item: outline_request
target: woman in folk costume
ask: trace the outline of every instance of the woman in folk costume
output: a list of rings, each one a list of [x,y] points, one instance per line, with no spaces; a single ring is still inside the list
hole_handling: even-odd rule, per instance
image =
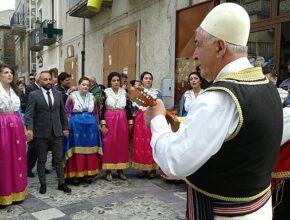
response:
[[[289,211],[290,203],[290,179],[289,181],[290,175],[290,141],[288,141],[283,145],[281,146],[276,164],[274,169],[272,173],[272,190],[273,198],[272,202],[273,208],[273,220],[288,220],[290,215],[290,209]],[[276,70],[272,67],[263,67],[263,74],[271,81],[276,85],[278,77]],[[281,88],[277,88],[281,99],[281,102],[283,105],[287,97],[288,92]],[[290,107],[285,107],[288,108]]]
[[[1,64],[0,67],[0,180],[0,206],[12,204],[12,203],[24,200],[27,194],[27,170],[26,147],[24,127],[20,115],[20,99],[18,95],[18,90],[16,85],[13,81],[14,71],[6,65]]]
[[[139,176],[141,178],[146,176],[149,171],[149,178],[154,178],[156,175],[156,170],[158,169],[158,165],[156,163],[153,158],[152,151],[150,144],[151,136],[151,132],[149,128],[145,125],[144,120],[144,114],[145,109],[138,109],[136,113],[135,119],[133,143],[132,154],[132,168],[143,171]],[[160,91],[156,89],[152,88],[153,76],[150,72],[143,72],[141,75],[141,82],[146,92],[157,98],[162,99],[162,96]]]
[[[99,164],[99,158],[102,154],[102,148],[100,132],[98,127],[99,121],[99,115],[96,101],[93,95],[88,92],[89,88],[89,79],[83,76],[79,81],[79,91],[75,91],[71,93],[66,102],[66,111],[70,126],[70,134],[65,147],[65,178],[72,179],[73,185],[78,185],[81,179],[90,184],[92,181],[90,177],[97,175],[100,171]]]
[[[273,202],[272,200],[273,208],[273,220],[288,220],[290,215],[290,209],[289,211],[290,203],[290,182],[289,177],[290,179],[290,140],[283,145],[281,147],[276,164],[272,174],[272,186]],[[290,107],[285,107],[288,108]]]
[[[108,88],[104,90],[105,96],[101,120],[101,130],[103,137],[103,150],[102,169],[106,170],[105,180],[112,181],[112,175],[111,170],[117,169],[118,176],[122,181],[127,179],[123,172],[123,170],[129,167],[129,131],[131,131],[133,127],[133,123],[129,100],[127,100],[126,94],[126,90],[120,87],[120,74],[116,72],[111,72],[108,76]]]
[[[189,109],[189,107],[195,100],[204,90],[202,89],[202,85],[203,79],[200,74],[199,72],[193,72],[189,74],[188,78],[188,82],[190,86],[190,89],[186,91],[185,92],[182,96],[180,100],[179,106],[180,108],[179,112],[179,116],[186,117]]]

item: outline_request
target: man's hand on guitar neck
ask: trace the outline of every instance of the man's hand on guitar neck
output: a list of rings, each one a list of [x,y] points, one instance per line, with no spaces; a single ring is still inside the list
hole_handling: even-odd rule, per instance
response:
[[[148,107],[145,112],[144,119],[145,119],[145,123],[148,127],[149,126],[151,121],[156,115],[160,115],[160,114],[165,116],[166,115],[166,111],[163,101],[159,99],[156,100],[157,104],[157,105],[152,107]]]

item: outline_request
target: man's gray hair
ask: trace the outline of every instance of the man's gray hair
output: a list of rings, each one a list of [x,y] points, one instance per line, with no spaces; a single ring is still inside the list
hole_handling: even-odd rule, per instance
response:
[[[96,83],[96,77],[92,75],[86,75],[87,79],[88,78],[92,81]]]
[[[237,45],[226,42],[228,48],[231,53],[239,55],[247,55],[247,53],[248,47],[246,46]],[[218,40],[219,39],[210,34],[204,30],[200,27],[199,26],[196,30],[196,32],[200,32],[204,37],[207,41],[207,42],[212,43]]]
[[[41,74],[41,72],[37,72],[39,73],[36,73],[35,78],[36,82],[40,82],[39,81]]]

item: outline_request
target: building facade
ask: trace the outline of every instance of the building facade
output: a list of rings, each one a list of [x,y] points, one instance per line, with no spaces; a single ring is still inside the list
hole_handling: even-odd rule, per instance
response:
[[[4,63],[7,64],[13,68],[15,68],[15,45],[13,37],[13,35],[11,35],[10,26],[4,25],[0,25],[0,63]]]
[[[30,44],[30,66],[35,66],[36,72],[49,69],[53,71],[55,78],[60,71],[65,71],[71,74],[75,84],[82,75],[93,74],[99,83],[107,86],[107,75],[112,71],[127,73],[129,79],[139,79],[141,72],[150,71],[154,77],[153,86],[162,90],[167,108],[172,108],[178,104],[179,97],[187,87],[187,75],[196,68],[192,56],[194,49],[194,31],[211,8],[226,1],[220,0],[124,0],[70,0],[66,1],[56,0],[35,0],[35,14],[31,17]],[[233,1],[242,5],[250,14],[252,23],[249,44],[249,59],[256,65],[273,65],[280,68],[283,74],[284,63],[290,57],[288,46],[289,31],[288,24],[290,20],[288,7],[290,0],[256,0]],[[97,7],[98,2],[102,2],[100,8],[87,8],[88,4]],[[288,71],[285,75],[281,74],[285,79],[288,75]],[[28,0],[30,4],[34,1]]]
[[[174,0],[170,1],[164,0],[137,0],[133,1],[127,0],[103,0],[100,12],[93,12],[87,9],[87,1],[81,0],[72,0],[66,1],[54,0],[48,1],[38,0],[36,14],[42,24],[46,20],[53,20],[53,30],[63,30],[53,36],[55,41],[49,45],[43,45],[42,49],[36,52],[37,62],[37,71],[48,69],[56,69],[56,72],[67,71],[72,75],[75,82],[83,75],[88,74],[92,74],[96,76],[98,83],[103,84],[107,87],[107,75],[112,71],[124,72],[128,75],[129,79],[138,79],[140,75],[143,71],[148,71],[152,73],[154,77],[153,86],[162,90],[167,107],[171,108],[174,104],[175,56],[176,11],[203,1],[198,1]]]
[[[6,10],[0,12],[0,63],[5,63],[13,67],[14,69],[15,65],[15,46],[13,37],[11,34],[10,22],[10,18],[12,17],[14,10]]]
[[[34,55],[30,50],[30,33],[33,28],[33,22],[35,19],[35,12],[36,0],[15,0],[15,10],[10,20],[11,33],[14,37],[15,43],[15,70],[18,77],[23,77],[27,79],[28,73],[36,73],[36,66],[32,64],[34,64],[36,59]]]

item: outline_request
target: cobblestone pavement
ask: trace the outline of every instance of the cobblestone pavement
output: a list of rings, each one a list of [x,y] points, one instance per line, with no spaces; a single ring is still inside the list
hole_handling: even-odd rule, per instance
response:
[[[146,219],[151,220],[156,219],[160,220],[181,219],[185,219],[185,205],[186,195],[185,190],[186,188],[184,183],[176,184],[166,182],[163,178],[159,177],[150,180],[146,178],[142,179],[137,177],[137,172],[130,169],[126,171],[128,181],[123,181],[114,176],[112,182],[105,181],[102,174],[94,178],[93,184],[82,184],[78,186],[68,185],[72,188],[72,193],[66,194],[57,189],[56,173],[49,167],[51,171],[47,176],[47,193],[43,195],[39,194],[39,186],[38,177],[33,178],[29,178],[29,194],[25,201],[0,209],[0,219],[16,219],[27,220],[38,219],[42,220],[55,219],[63,220],[67,219],[128,220],[137,220]]]

